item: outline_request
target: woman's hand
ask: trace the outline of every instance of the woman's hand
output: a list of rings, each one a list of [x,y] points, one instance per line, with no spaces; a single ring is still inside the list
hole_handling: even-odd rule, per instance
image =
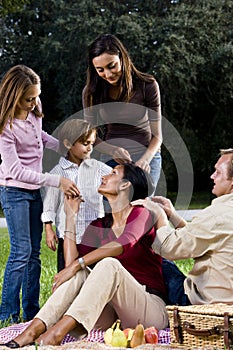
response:
[[[135,165],[139,167],[143,170],[149,173],[150,171],[150,166],[148,162],[149,161],[143,160],[142,158],[140,159],[139,160],[135,162]]]
[[[62,270],[54,276],[54,281],[52,287],[52,292],[53,292],[62,284],[67,281],[71,278],[77,273],[78,269],[74,267],[77,265],[78,266],[76,263],[76,261],[73,261],[75,262],[71,264],[67,267]]]
[[[81,203],[84,202],[81,195],[80,195],[76,197],[70,196],[65,196],[64,201],[64,209],[66,216],[75,215],[78,213],[80,206]]]
[[[61,177],[60,182],[60,187],[59,187],[61,191],[63,191],[65,195],[70,196],[79,196],[80,194],[80,193],[75,183],[69,179],[67,178]]]
[[[126,149],[120,147],[116,147],[113,152],[112,155],[113,159],[118,163],[120,164],[129,163],[132,161],[131,157],[129,153]]]

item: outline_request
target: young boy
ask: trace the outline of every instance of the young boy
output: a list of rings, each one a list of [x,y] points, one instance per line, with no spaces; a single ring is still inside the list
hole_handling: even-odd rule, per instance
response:
[[[99,194],[97,190],[101,182],[102,176],[110,173],[112,168],[101,162],[90,158],[96,138],[96,130],[91,128],[89,123],[80,119],[71,119],[64,122],[58,134],[60,145],[60,150],[63,155],[60,159],[58,164],[49,173],[61,175],[74,181],[79,189],[82,200],[80,200],[80,207],[77,218],[76,237],[76,244],[80,243],[82,235],[89,223],[99,217],[104,216],[103,197]],[[48,247],[56,252],[56,244],[58,243],[57,261],[58,271],[64,268],[67,264],[64,260],[64,250],[63,248],[65,229],[64,194],[58,188],[48,187],[43,188],[43,212],[41,218],[43,223],[45,223],[46,242]],[[55,222],[56,230],[56,234],[52,226]]]

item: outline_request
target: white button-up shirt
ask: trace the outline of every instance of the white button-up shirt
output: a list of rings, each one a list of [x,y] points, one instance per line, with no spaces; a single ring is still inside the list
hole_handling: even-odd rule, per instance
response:
[[[76,238],[76,244],[80,243],[83,234],[89,223],[99,217],[104,217],[103,199],[102,195],[99,194],[97,190],[101,183],[102,176],[111,173],[112,168],[102,162],[92,159],[85,159],[79,166],[63,157],[61,157],[58,164],[52,169],[50,173],[57,174],[70,179],[75,182],[84,200],[81,204],[77,217]],[[59,238],[64,238],[65,223],[64,200],[64,195],[58,188],[50,187],[46,187],[42,189],[43,205],[43,212],[41,218],[43,222],[52,221],[56,226],[56,231]]]

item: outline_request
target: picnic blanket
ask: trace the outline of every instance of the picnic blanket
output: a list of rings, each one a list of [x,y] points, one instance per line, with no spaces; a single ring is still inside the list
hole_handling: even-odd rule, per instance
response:
[[[16,324],[0,329],[0,343],[5,343],[13,339],[18,335],[22,333],[29,325],[31,322],[30,320],[29,322]],[[104,331],[93,329],[90,333],[85,339],[85,341],[94,342],[104,343]],[[159,332],[159,338],[158,340],[159,344],[170,344],[170,330],[168,327],[167,329],[161,330]],[[64,338],[62,342],[62,344],[64,344],[77,341],[77,339],[67,334]]]

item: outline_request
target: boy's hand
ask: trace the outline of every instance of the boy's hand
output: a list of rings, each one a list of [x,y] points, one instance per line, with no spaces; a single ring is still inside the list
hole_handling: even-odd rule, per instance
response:
[[[58,242],[58,238],[52,227],[52,224],[48,223],[50,224],[45,224],[46,241],[47,247],[54,251],[56,251],[56,245]]]

